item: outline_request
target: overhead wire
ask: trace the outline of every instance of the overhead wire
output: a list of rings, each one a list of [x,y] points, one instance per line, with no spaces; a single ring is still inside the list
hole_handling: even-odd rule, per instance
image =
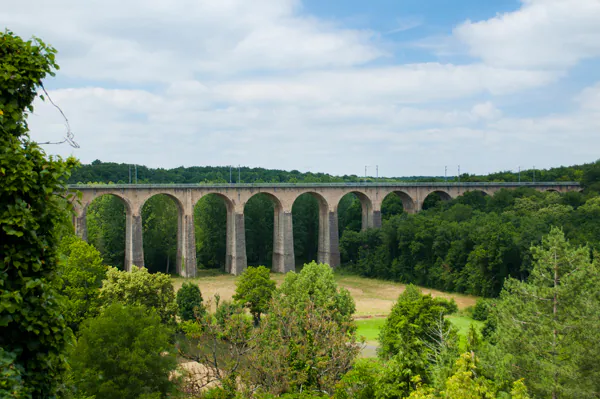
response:
[[[42,83],[40,81],[40,86],[51,104],[60,112],[65,121],[65,125],[67,130],[64,140],[57,142],[43,142],[37,144],[51,144],[53,145],[67,143],[74,148],[80,148],[79,144],[74,140],[75,136],[72,132],[68,119],[60,107],[54,103],[52,99]]]

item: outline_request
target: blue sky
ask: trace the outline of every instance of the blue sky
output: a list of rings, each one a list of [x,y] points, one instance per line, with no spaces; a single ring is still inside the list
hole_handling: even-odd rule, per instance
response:
[[[162,167],[229,164],[362,175],[365,165],[387,176],[443,174],[444,166],[453,171],[459,163],[463,172],[480,173],[531,167],[545,168],[597,160],[600,140],[600,0],[374,0],[370,1],[276,0],[111,0],[82,2],[73,0],[23,0],[3,6],[0,23],[22,36],[39,36],[59,49],[60,73],[46,84],[54,101],[66,112],[80,148],[47,145],[47,152],[76,156],[86,163],[97,159]],[[66,131],[59,113],[48,104],[39,102],[30,120],[33,139],[59,141]]]

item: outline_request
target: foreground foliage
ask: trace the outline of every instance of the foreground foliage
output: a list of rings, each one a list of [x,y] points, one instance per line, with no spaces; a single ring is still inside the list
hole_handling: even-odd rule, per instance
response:
[[[28,136],[27,114],[33,111],[32,104],[43,79],[48,75],[53,75],[58,66],[55,62],[55,50],[38,39],[25,41],[8,31],[0,33],[0,255],[3,263],[0,269],[0,344],[2,358],[0,375],[10,375],[10,386],[0,385],[0,396],[17,394],[21,397],[48,397],[54,394],[65,365],[64,350],[72,335],[63,316],[61,299],[57,291],[57,239],[54,226],[61,222],[65,212],[66,182],[76,161],[70,157],[67,161],[50,157]]]
[[[99,317],[90,319],[83,323],[79,340],[71,358],[72,369],[75,391],[88,395],[95,395],[95,399],[136,399],[145,394],[159,394],[158,399],[173,389],[173,384],[170,379],[170,373],[176,368],[176,362],[170,342],[173,331],[162,323],[158,314],[141,306],[126,306],[116,303],[106,308]]]
[[[253,339],[253,344],[257,349],[249,353],[249,370],[245,378],[255,387],[262,391],[274,394],[308,391],[333,394],[335,385],[350,368],[361,347],[355,335],[353,322],[339,322],[336,311],[316,305],[313,301],[306,302],[305,308],[290,307],[288,302],[281,302],[276,297],[271,303],[269,312]]]
[[[110,267],[106,274],[106,278],[103,282],[101,290],[101,298],[104,304],[109,305],[116,302],[128,305],[142,305],[149,309],[155,310],[164,324],[174,324],[177,310],[175,299],[175,292],[169,275],[161,273],[150,274],[147,269],[133,266],[131,272],[120,271],[114,267]]]
[[[107,267],[103,265],[102,259],[99,252],[91,245],[74,236],[64,237],[60,249],[61,257],[59,270],[60,282],[60,292],[69,299],[65,303],[64,315],[69,325],[74,332],[78,331],[80,325],[85,319],[97,316],[100,311],[101,302],[100,297],[100,288],[103,280],[106,276]]]
[[[598,333],[600,329],[600,268],[597,262],[591,263],[588,247],[575,248],[568,243],[559,229],[553,229],[540,246],[533,247],[534,265],[529,281],[525,282],[512,279],[507,280],[498,305],[496,340],[501,351],[510,355],[511,373],[517,378],[523,378],[533,393],[539,397],[567,397],[588,398],[595,397],[600,390],[600,343]]]
[[[221,388],[212,390],[208,397],[232,398],[237,394],[243,397],[294,394],[290,398],[320,396],[324,393],[333,394],[335,385],[350,368],[360,349],[356,336],[356,327],[352,319],[355,304],[348,293],[338,287],[328,265],[312,263],[305,266],[300,273],[288,273],[280,289],[276,290],[265,308],[267,313],[258,327],[253,327],[249,318],[244,315],[242,308],[220,303],[215,314],[202,316],[194,323],[185,323],[184,328],[188,336],[200,343],[198,351],[182,348],[182,356],[203,364],[207,369],[205,373],[187,388],[186,392],[199,392],[201,388],[215,381],[220,382]],[[253,289],[265,281],[271,286],[267,268],[258,268],[246,275],[254,278],[245,282]],[[262,298],[264,291],[260,291],[258,297]],[[339,310],[335,304],[341,304]]]

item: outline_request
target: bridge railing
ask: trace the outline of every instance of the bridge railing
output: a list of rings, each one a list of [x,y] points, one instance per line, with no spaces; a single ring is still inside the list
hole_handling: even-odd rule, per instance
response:
[[[364,183],[358,182],[337,182],[335,183],[193,183],[181,184],[177,183],[167,184],[70,184],[67,188],[74,189],[104,188],[117,189],[129,189],[134,188],[141,189],[164,188],[301,188],[310,187],[314,188],[323,187],[374,187],[416,187],[420,186],[437,187],[503,187],[545,187],[568,186],[579,186],[579,182],[463,182],[459,183],[455,182],[386,182],[378,183],[368,182]]]

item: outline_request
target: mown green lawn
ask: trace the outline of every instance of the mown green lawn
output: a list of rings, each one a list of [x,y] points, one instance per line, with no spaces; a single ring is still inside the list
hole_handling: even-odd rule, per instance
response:
[[[385,322],[385,318],[369,318],[367,319],[360,319],[356,321],[358,326],[357,335],[365,337],[367,342],[376,344],[380,329]],[[481,330],[483,323],[466,316],[451,315],[446,317],[457,329],[461,341],[461,345],[466,342],[466,337],[471,323],[474,323],[477,328]]]
[[[367,319],[363,319],[357,320],[358,329],[357,332],[357,336],[364,336],[367,342],[376,343],[379,333],[380,328],[382,327],[385,321],[385,318],[371,318]]]
[[[475,327],[480,331],[483,326],[483,322],[475,320],[467,316],[450,315],[446,317],[458,330],[459,336],[467,338],[466,337],[471,324],[475,324]]]

